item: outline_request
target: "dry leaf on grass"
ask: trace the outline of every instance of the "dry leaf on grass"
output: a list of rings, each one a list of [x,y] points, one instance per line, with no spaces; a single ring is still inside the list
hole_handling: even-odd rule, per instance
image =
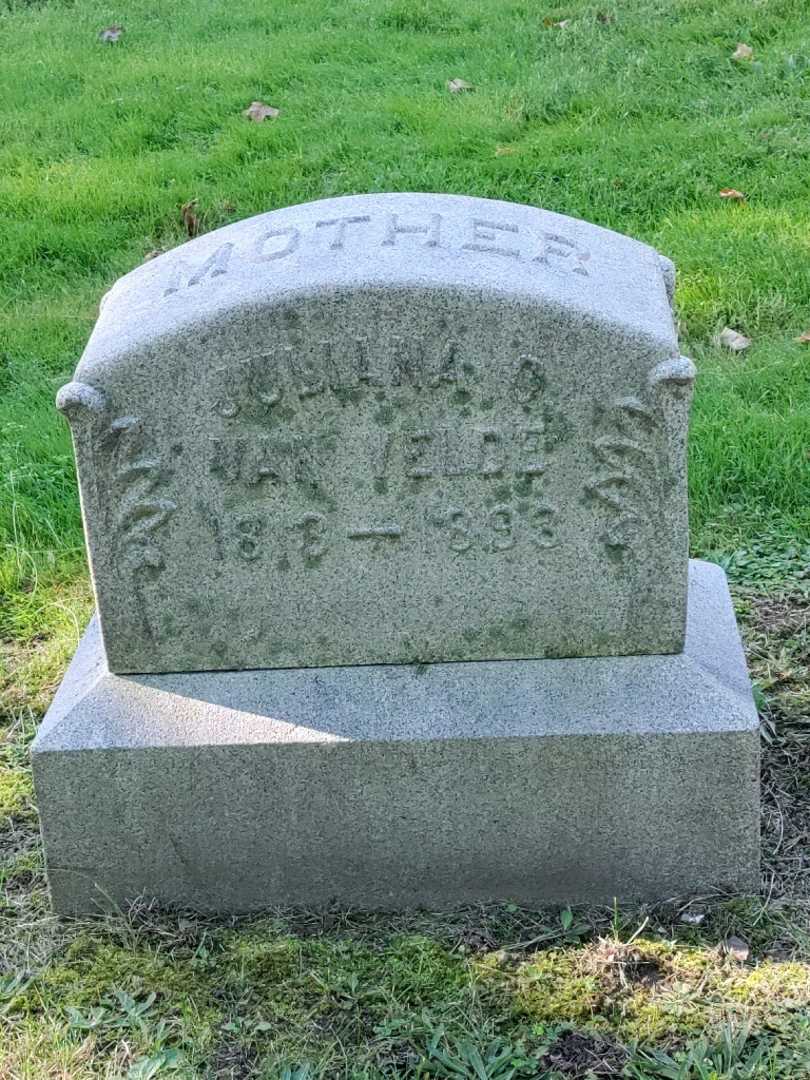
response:
[[[543,25],[550,28],[564,29],[570,25],[571,20],[567,19],[556,21],[551,17],[546,17],[543,21]]]
[[[152,259],[156,258],[165,252],[161,249],[153,249],[145,254],[143,258],[143,262],[151,261]]]
[[[244,116],[258,123],[263,122],[266,118],[276,119],[280,114],[280,110],[264,103],[260,101],[253,101],[249,107],[242,112]]]
[[[730,188],[724,188],[719,191],[719,195],[721,198],[733,201],[746,201],[746,195],[742,192],[736,189]]]
[[[810,328],[796,338],[796,342],[803,344],[810,344]]]
[[[123,32],[123,27],[116,24],[101,30],[98,36],[100,41],[107,43],[114,43],[119,40]]]
[[[518,151],[515,147],[507,146],[497,146],[495,152],[495,156],[509,156],[514,154]]]
[[[597,22],[603,25],[609,25],[615,21],[615,16],[609,12],[599,11],[596,15]]]
[[[744,963],[748,958],[750,954],[750,949],[748,943],[736,936],[729,936],[723,943],[723,951],[739,963]]]
[[[455,94],[467,91],[471,91],[474,89],[473,85],[459,78],[455,78],[447,82],[447,88],[450,92]]]
[[[737,331],[726,326],[720,333],[717,338],[717,343],[735,352],[741,352],[748,348],[751,344],[751,340]]]
[[[738,43],[736,48],[731,58],[736,61],[751,60],[753,57],[753,49],[748,45],[744,43]]]
[[[197,200],[193,199],[186,203],[181,208],[181,216],[188,235],[191,239],[198,234],[199,228],[199,219],[196,213]]]

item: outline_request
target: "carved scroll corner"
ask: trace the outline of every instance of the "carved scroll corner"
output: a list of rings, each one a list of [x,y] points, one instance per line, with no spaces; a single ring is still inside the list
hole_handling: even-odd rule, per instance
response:
[[[107,409],[107,402],[103,392],[85,383],[73,381],[60,388],[56,398],[56,408],[65,415],[70,423],[88,418],[98,418],[104,415]]]
[[[697,372],[695,365],[692,360],[683,356],[678,356],[661,362],[650,371],[648,378],[648,386],[654,391],[662,387],[668,387],[675,386],[692,388]]]

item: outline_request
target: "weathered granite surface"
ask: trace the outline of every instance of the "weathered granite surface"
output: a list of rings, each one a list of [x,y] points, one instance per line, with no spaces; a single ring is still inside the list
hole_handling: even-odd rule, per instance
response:
[[[659,898],[714,886],[756,889],[758,861],[758,723],[723,570],[708,563],[692,563],[685,653],[678,655],[132,676],[109,674],[94,620],[34,743],[32,758],[54,904],[60,912],[87,912],[143,893],[169,903],[223,911],[246,911],[278,904],[328,905],[333,902],[367,908],[439,906],[505,897],[525,902]]]
[[[407,194],[354,196],[276,210],[203,236],[136,269],[110,291],[75,377],[58,398],[72,425],[98,610],[110,668],[120,673],[675,652],[683,645],[686,595],[687,531],[684,449],[693,366],[680,356],[670,306],[673,266],[648,247],[604,229],[530,207],[461,196]]]

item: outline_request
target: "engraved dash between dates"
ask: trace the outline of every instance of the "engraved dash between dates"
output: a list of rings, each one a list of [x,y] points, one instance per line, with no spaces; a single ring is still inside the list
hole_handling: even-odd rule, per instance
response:
[[[396,540],[400,538],[402,534],[402,528],[397,524],[383,524],[385,525],[354,528],[350,529],[347,534],[349,539],[370,539],[375,540],[379,539]]]

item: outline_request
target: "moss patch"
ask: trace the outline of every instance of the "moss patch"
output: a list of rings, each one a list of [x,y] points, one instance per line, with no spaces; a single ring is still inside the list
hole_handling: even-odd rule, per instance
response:
[[[686,1040],[719,1029],[730,1017],[758,1029],[780,1024],[786,1016],[799,1015],[810,1005],[810,966],[806,963],[765,961],[755,967],[741,966],[719,948],[683,946],[670,941],[638,940],[629,944],[601,939],[582,948],[554,949],[525,961],[505,977],[514,989],[517,1010],[539,1023],[587,1022],[599,1029],[609,1029],[621,1039],[630,1042]]]

